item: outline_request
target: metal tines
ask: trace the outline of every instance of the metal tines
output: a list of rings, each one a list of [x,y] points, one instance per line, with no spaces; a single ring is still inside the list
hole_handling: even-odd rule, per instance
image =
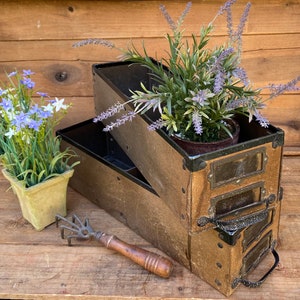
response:
[[[56,215],[56,225],[58,228],[58,222],[61,220],[68,224],[66,225],[64,224],[59,226],[61,230],[61,238],[63,239],[67,239],[69,247],[73,244],[71,242],[73,238],[79,239],[88,240],[94,237],[95,236],[95,232],[91,226],[90,227],[89,219],[85,218],[83,222],[82,222],[76,214],[73,214],[72,219],[72,221],[69,220],[59,215]],[[64,235],[66,230],[70,232],[69,233],[68,235]]]

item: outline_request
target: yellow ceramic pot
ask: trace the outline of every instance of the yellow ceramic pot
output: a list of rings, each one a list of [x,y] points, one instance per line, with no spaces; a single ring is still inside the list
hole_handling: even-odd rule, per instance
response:
[[[55,218],[56,214],[66,216],[66,199],[68,183],[74,172],[74,170],[69,170],[59,175],[48,180],[28,188],[24,187],[21,182],[12,177],[4,168],[2,172],[4,176],[10,183],[14,192],[17,196],[22,210],[23,217],[32,224],[35,229],[39,231],[44,229],[47,226],[55,222]]]

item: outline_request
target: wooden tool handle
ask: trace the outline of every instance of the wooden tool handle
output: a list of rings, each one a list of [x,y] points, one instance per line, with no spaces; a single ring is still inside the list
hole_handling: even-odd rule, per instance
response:
[[[172,262],[168,259],[157,254],[127,243],[119,239],[113,235],[102,234],[98,239],[101,242],[108,248],[116,251],[131,259],[133,261],[143,267],[147,270],[161,277],[165,278],[169,278],[171,272],[173,268]]]

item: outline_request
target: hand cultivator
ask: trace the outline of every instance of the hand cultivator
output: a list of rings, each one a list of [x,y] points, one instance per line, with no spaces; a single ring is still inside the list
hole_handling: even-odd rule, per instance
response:
[[[164,278],[168,278],[173,268],[172,262],[168,259],[157,254],[127,243],[119,239],[113,235],[109,235],[101,231],[94,231],[89,222],[87,217],[83,222],[74,214],[71,221],[59,215],[56,216],[56,224],[58,227],[58,221],[61,220],[66,222],[66,225],[60,225],[61,233],[61,239],[68,239],[68,245],[71,246],[72,244],[71,242],[73,238],[80,240],[87,240],[94,239],[100,242],[107,248],[118,252],[132,260],[134,262],[143,267],[147,270],[159,276]],[[69,235],[65,235],[65,231],[69,231]]]

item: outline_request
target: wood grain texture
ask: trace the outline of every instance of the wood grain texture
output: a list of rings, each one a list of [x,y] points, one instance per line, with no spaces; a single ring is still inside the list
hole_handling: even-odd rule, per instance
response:
[[[80,39],[95,36],[106,38],[117,37],[121,38],[161,36],[169,30],[169,26],[162,18],[158,8],[162,1],[156,1],[71,1],[49,1],[27,0],[25,1],[8,1],[3,5],[2,24],[8,27],[14,24],[19,23],[3,34],[3,40],[17,40],[21,38],[25,40],[33,40],[41,37],[49,39]],[[294,33],[296,30],[299,34],[297,9],[299,9],[299,1],[291,1],[277,0],[265,1],[253,0],[252,11],[245,33],[246,34]],[[223,0],[210,2],[199,0],[193,2],[193,8],[185,19],[186,35],[212,20],[218,11],[220,6],[224,4]],[[167,6],[169,13],[174,19],[178,18],[184,9],[187,1],[167,1],[163,2]],[[239,23],[239,17],[248,1],[242,0],[236,3],[234,7],[235,24]],[[216,32],[223,35],[227,33],[225,19],[216,21]],[[133,26],[137,26],[138,30],[132,30]]]
[[[32,226],[22,219],[19,205],[12,191],[8,191],[8,182],[0,174],[0,299],[61,299],[64,295],[69,299],[211,299],[266,299],[297,299],[299,294],[300,266],[299,234],[300,226],[300,208],[298,204],[300,192],[299,188],[300,170],[300,157],[285,157],[283,162],[282,183],[284,194],[279,234],[279,246],[280,264],[260,288],[252,289],[240,286],[231,297],[226,298],[203,281],[175,262],[173,274],[167,280],[151,274],[129,260],[113,251],[101,246],[95,241],[74,241],[74,246],[68,247],[65,240],[61,240],[59,232],[55,225],[51,225],[41,232],[35,231]],[[160,251],[102,210],[74,191],[69,188],[68,193],[68,217],[75,213],[82,218],[88,217],[93,227],[115,235],[130,243],[161,254]],[[250,276],[250,280],[256,280],[267,271],[272,263],[272,258],[268,256]]]
[[[31,0],[21,1],[13,0],[1,2],[0,29],[0,82],[5,79],[4,71],[10,72],[15,69],[32,69],[37,73],[36,80],[38,87],[52,96],[72,98],[76,113],[80,115],[82,110],[92,116],[94,111],[91,67],[92,63],[115,61],[120,52],[103,47],[91,46],[79,48],[71,48],[74,43],[85,38],[102,38],[109,39],[119,47],[126,47],[131,38],[139,48],[144,40],[151,56],[159,58],[165,56],[166,40],[162,37],[170,30],[159,9],[160,1],[103,1],[91,0],[85,1]],[[249,18],[244,31],[243,52],[243,63],[254,86],[261,87],[271,83],[284,83],[300,74],[300,1],[273,0],[267,1],[253,0]],[[299,92],[283,96],[267,104],[266,115],[273,124],[286,130],[286,147],[293,148],[295,153],[299,153],[300,142],[299,129],[300,124]],[[185,22],[185,36],[198,32],[200,26],[211,21],[225,0],[209,1],[195,0]],[[227,33],[226,18],[222,16],[216,21],[211,46],[223,41]],[[163,1],[172,17],[176,20],[184,9],[187,1]],[[240,15],[248,0],[239,0],[233,7],[234,27],[238,24]],[[86,116],[83,112],[81,116],[73,114],[63,123],[69,125]],[[55,78],[61,71],[67,74],[66,81],[59,81]],[[90,100],[82,109],[82,98]]]

